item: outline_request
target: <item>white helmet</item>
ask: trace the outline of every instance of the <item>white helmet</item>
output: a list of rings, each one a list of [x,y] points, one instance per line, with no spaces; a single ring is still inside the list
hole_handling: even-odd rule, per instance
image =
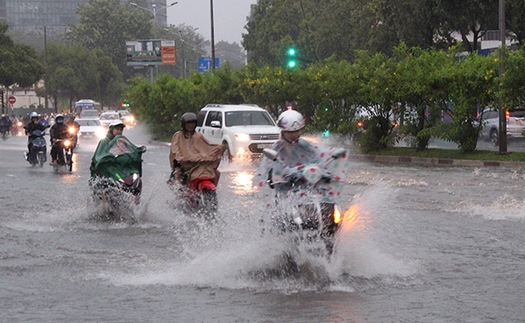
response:
[[[283,131],[289,131],[287,132],[296,131],[302,129],[305,125],[304,119],[301,113],[294,110],[288,110],[280,114],[278,119],[277,124]]]
[[[125,127],[125,124],[120,120],[115,120],[111,122],[109,126],[109,129],[111,129],[117,126],[120,126]]]

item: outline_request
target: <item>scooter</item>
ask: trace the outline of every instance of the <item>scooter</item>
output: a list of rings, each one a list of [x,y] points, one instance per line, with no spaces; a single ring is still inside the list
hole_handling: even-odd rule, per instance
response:
[[[105,170],[102,175],[90,179],[89,184],[93,191],[92,199],[95,205],[102,211],[98,216],[100,220],[119,222],[125,221],[135,223],[134,212],[134,207],[139,205],[142,191],[142,186],[141,169],[140,165],[142,162],[141,155],[147,151],[146,146],[138,147],[134,146],[127,140],[120,141],[125,145],[117,149],[115,145],[104,154],[102,165],[96,166]],[[135,164],[132,168],[128,163]],[[120,163],[119,160],[126,161],[125,163]]]
[[[328,255],[332,253],[336,234],[343,222],[343,213],[336,199],[340,194],[342,177],[339,173],[344,167],[341,162],[345,163],[348,154],[347,150],[341,148],[333,151],[328,159],[321,164],[309,164],[292,167],[286,167],[278,157],[278,153],[274,150],[268,149],[263,150],[264,155],[275,163],[281,163],[280,168],[285,170],[285,175],[275,180],[272,168],[268,173],[267,184],[276,191],[276,198],[277,212],[272,218],[273,226],[281,232],[295,232],[300,231],[308,233],[304,237],[311,241],[320,240],[324,242]]]
[[[218,209],[218,199],[216,189],[217,179],[210,177],[200,177],[188,182],[187,178],[187,174],[183,174],[180,185],[171,185],[177,182],[175,173],[172,173],[169,181],[168,182],[169,186],[172,190],[177,191],[181,201],[183,201],[181,206],[186,209],[193,212],[204,212],[207,217],[213,217]]]
[[[44,131],[36,130],[31,133],[32,140],[29,153],[24,153],[26,160],[33,166],[40,165],[41,168],[45,163],[47,161],[46,152],[47,143],[44,137],[45,133]]]
[[[52,145],[58,145],[59,149],[58,158],[56,163],[51,164],[55,172],[59,171],[60,167],[65,167],[66,170],[70,172],[72,171],[73,159],[73,143],[71,139],[57,139]]]

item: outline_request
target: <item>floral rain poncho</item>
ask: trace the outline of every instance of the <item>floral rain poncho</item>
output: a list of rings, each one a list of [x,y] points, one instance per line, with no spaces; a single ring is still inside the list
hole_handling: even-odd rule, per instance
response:
[[[329,185],[323,185],[323,188],[313,186],[319,189],[319,194],[322,195],[323,200],[331,202],[333,198],[340,195],[340,191],[349,166],[348,157],[348,152],[346,151],[334,159],[335,148],[317,145],[301,138],[300,137],[291,150],[286,149],[285,145],[290,145],[282,139],[275,143],[271,149],[278,152],[277,160],[273,161],[265,157],[263,159],[253,178],[253,185],[262,188],[270,186],[264,184],[268,181],[270,169],[272,172],[272,182],[277,184],[276,188],[278,192],[286,197],[290,195],[282,190],[288,190],[290,186],[278,184],[288,182],[285,178],[287,174],[293,173],[295,169],[305,166],[314,164],[320,166],[322,171],[332,176]],[[265,189],[265,197],[270,196],[270,192]]]

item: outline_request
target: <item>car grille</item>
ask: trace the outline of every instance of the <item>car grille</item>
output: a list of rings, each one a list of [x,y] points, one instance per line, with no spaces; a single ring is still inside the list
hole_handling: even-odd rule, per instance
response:
[[[280,135],[278,134],[250,134],[250,140],[278,140]]]

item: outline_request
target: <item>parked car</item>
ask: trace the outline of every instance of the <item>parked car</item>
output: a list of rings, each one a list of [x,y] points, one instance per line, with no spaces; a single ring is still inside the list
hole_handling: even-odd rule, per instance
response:
[[[271,116],[266,110],[254,105],[235,105],[209,104],[200,110],[198,117],[196,131],[204,135],[207,140],[212,143],[218,144],[225,143],[228,147],[225,153],[226,160],[229,161],[235,156],[262,157],[262,149],[271,147],[279,138],[281,131]]]
[[[80,126],[80,129],[78,134],[79,138],[86,139],[101,139],[106,136],[107,131],[101,124],[98,119],[89,119],[79,118],[75,120]]]
[[[116,120],[120,120],[120,114],[115,111],[106,111],[101,114],[99,118],[102,125],[102,126],[107,127],[114,121]]]
[[[492,145],[497,146],[499,145],[499,111],[492,109],[485,109],[481,115],[483,124],[482,132],[481,134],[482,138],[490,141]],[[507,139],[515,138],[524,138],[523,134],[525,130],[525,108],[517,108],[515,109],[506,111]]]

